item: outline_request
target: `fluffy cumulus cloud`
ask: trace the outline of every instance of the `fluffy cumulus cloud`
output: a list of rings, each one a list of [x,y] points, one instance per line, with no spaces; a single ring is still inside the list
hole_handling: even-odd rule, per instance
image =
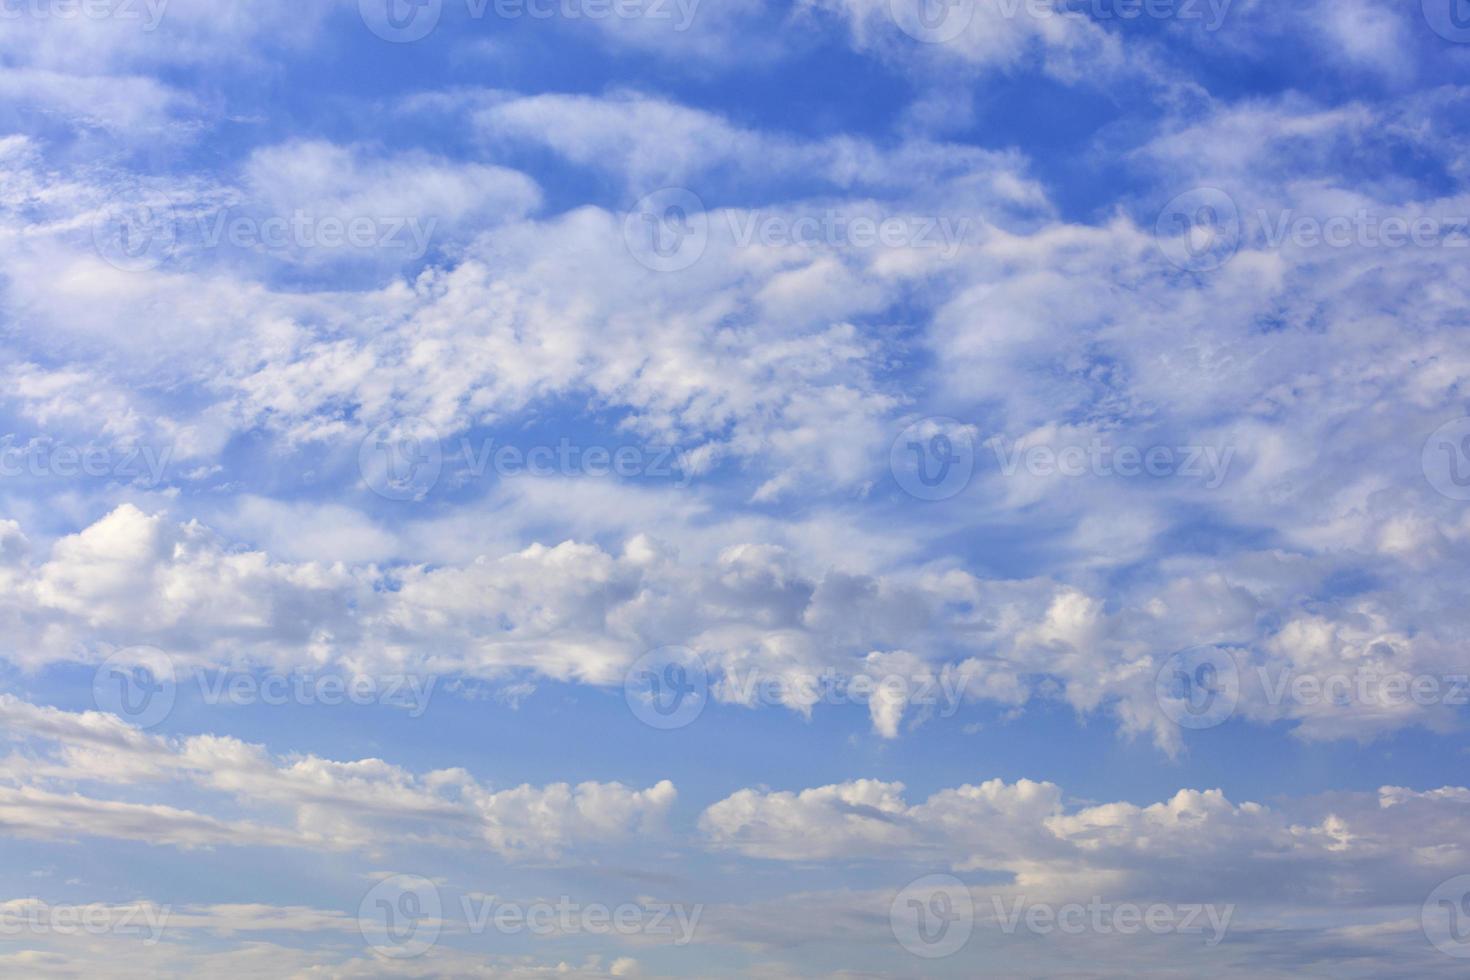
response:
[[[741,791],[707,809],[699,821],[710,847],[760,861],[803,865],[950,868],[941,886],[949,910],[960,909],[975,933],[969,944],[999,969],[1077,969],[1090,960],[1148,975],[1161,961],[1205,976],[1284,976],[1334,948],[1351,975],[1367,975],[1400,962],[1425,975],[1450,976],[1454,965],[1424,945],[1420,905],[1465,858],[1464,807],[1470,796],[1462,787],[1421,792],[1390,786],[1372,792],[1291,798],[1272,805],[1232,802],[1222,791],[1183,791],[1154,805],[1070,803],[1053,783],[992,781],[942,790],[911,804],[902,785],[865,780],[793,792]],[[864,924],[887,915],[898,900],[935,896],[926,878],[905,889],[810,893],[710,911],[709,922],[724,940],[779,944],[812,941],[815,928],[837,928],[852,943],[865,943]],[[1150,908],[1163,926],[1135,930],[1116,914],[1148,916]],[[1050,914],[1094,924],[1070,931],[1050,922]]]
[[[1287,726],[1306,739],[1370,738],[1407,727],[1452,731],[1470,685],[1459,668],[1452,623],[1416,631],[1388,595],[1357,595],[1324,606],[1313,598],[1352,564],[1281,555],[1247,555],[1228,565],[1178,559],[1166,565],[1167,581],[1127,591],[1129,605],[1110,611],[1102,596],[1054,579],[995,582],[940,563],[873,573],[848,560],[813,563],[787,547],[746,543],[721,547],[704,559],[644,533],[612,547],[569,540],[434,566],[286,560],[237,546],[206,526],[125,505],[40,552],[16,524],[7,533],[9,656],[33,669],[67,661],[94,663],[129,647],[158,648],[185,677],[222,669],[331,669],[364,676],[409,672],[425,678],[474,678],[505,687],[540,678],[605,687],[621,685],[635,661],[650,650],[679,645],[699,654],[717,700],[752,707],[775,704],[809,715],[831,703],[866,705],[874,731],[888,739],[973,703],[1014,706],[1060,700],[1080,714],[1112,716],[1124,735],[1146,734],[1167,752],[1178,752],[1184,730],[1158,678],[1181,665],[1176,651],[1204,642],[1231,677],[1232,712],[1244,720]]]
[[[709,807],[699,820],[710,846],[769,861],[895,862],[928,860],[965,874],[1004,873],[1009,889],[1058,899],[1084,897],[1099,887],[1115,897],[1206,895],[1224,900],[1255,900],[1279,894],[1282,874],[1290,878],[1294,898],[1308,904],[1392,905],[1405,887],[1430,891],[1444,878],[1442,861],[1462,860],[1467,842],[1461,826],[1470,791],[1450,787],[1422,793],[1390,785],[1375,792],[1292,799],[1274,807],[1252,802],[1233,803],[1221,790],[1182,790],[1168,800],[1144,806],[1121,802],[1080,806],[1067,801],[1060,786],[1023,780],[1010,784],[997,780],[938,791],[920,802],[909,803],[902,784],[863,780],[793,792],[743,790]]]
[[[818,0],[809,6],[844,21],[854,47],[902,59],[938,58],[952,71],[957,65],[984,71],[1006,71],[1027,63],[1042,64],[1050,72],[1073,78],[1083,70],[1107,74],[1121,67],[1122,51],[1118,40],[1098,22],[1063,5],[1007,0],[967,0],[938,10],[907,0]]]
[[[398,835],[450,846],[484,847],[510,858],[556,857],[567,847],[595,845],[657,824],[677,796],[668,780],[640,791],[615,783],[558,784],[491,791],[463,770],[439,770],[418,775],[376,758],[341,762],[310,756],[275,758],[264,747],[227,737],[204,735],[172,740],[148,734],[110,714],[72,713],[32,705],[8,696],[0,707],[11,742],[39,746],[41,756],[10,755],[2,766],[7,783],[0,809],[11,831],[28,838],[65,839],[93,836],[185,847],[248,846],[376,850]],[[82,783],[119,787],[148,781],[189,783],[215,796],[215,806],[231,798],[271,817],[263,821],[226,819],[180,808],[99,798],[64,789]]]

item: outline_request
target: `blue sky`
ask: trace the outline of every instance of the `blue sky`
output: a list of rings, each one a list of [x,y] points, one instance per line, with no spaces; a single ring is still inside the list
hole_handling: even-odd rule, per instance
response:
[[[1470,951],[1469,633],[1462,593],[1470,541],[1470,192],[1470,7],[1461,0],[1084,0],[499,0],[0,1],[0,731],[0,971],[27,976],[493,977],[1458,976]]]

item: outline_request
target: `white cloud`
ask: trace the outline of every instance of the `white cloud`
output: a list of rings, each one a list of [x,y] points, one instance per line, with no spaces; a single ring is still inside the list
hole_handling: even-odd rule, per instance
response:
[[[615,548],[571,541],[531,545],[455,563],[395,566],[282,560],[261,551],[241,550],[198,522],[181,524],[126,504],[80,532],[54,541],[47,555],[11,524],[5,572],[14,587],[0,611],[9,621],[15,659],[32,666],[102,657],[116,649],[147,644],[167,651],[185,677],[210,667],[341,669],[353,675],[404,672],[512,683],[527,676],[615,687],[638,656],[666,645],[689,646],[704,655],[718,700],[756,707],[779,680],[777,702],[803,713],[828,709],[822,679],[904,682],[839,702],[865,706],[875,732],[886,738],[977,701],[1017,707],[1037,698],[1059,697],[1082,715],[1115,714],[1127,735],[1145,734],[1170,753],[1181,751],[1183,733],[1157,700],[1156,679],[1172,652],[1204,643],[1226,644],[1240,678],[1237,717],[1265,724],[1289,723],[1302,738],[1369,738],[1411,726],[1451,731],[1456,718],[1458,663],[1448,596],[1429,595],[1408,606],[1387,592],[1315,604],[1310,598],[1353,560],[1246,554],[1227,562],[1180,558],[1121,594],[1116,610],[1095,593],[1057,580],[993,581],[951,567],[914,565],[879,575],[813,561],[798,550],[746,541],[687,559],[659,539],[632,533]],[[1439,698],[1356,684],[1342,697],[1305,698],[1296,680],[1368,676],[1434,679]],[[1264,609],[1280,617],[1270,631],[1258,626]],[[1409,628],[1426,615],[1434,627]]]
[[[565,851],[611,842],[658,825],[676,798],[675,788],[667,780],[641,791],[616,783],[555,784],[491,791],[463,770],[439,770],[418,775],[375,758],[342,763],[306,754],[275,758],[263,747],[227,737],[203,735],[172,739],[143,733],[114,716],[98,713],[71,713],[36,705],[0,695],[0,717],[11,742],[43,747],[53,754],[43,763],[13,755],[0,764],[0,818],[18,834],[41,839],[114,838],[182,847],[244,846],[383,851],[408,843],[487,848],[510,859],[555,858]],[[171,806],[133,803],[44,789],[36,783],[126,786],[141,783],[190,785],[259,815],[253,820],[227,820]]]
[[[706,809],[699,824],[711,847],[769,861],[933,863],[964,873],[1001,873],[1010,877],[996,888],[1001,893],[1025,893],[1035,900],[1064,901],[1102,894],[1114,901],[1141,897],[1176,902],[1194,893],[1218,902],[1276,902],[1284,875],[1293,882],[1293,900],[1304,908],[1389,906],[1417,888],[1427,895],[1455,863],[1470,855],[1463,817],[1470,791],[1453,787],[1424,793],[1388,786],[1377,792],[1287,799],[1278,806],[1232,802],[1220,791],[1182,790],[1168,800],[1143,807],[1127,802],[1079,805],[1066,802],[1059,786],[1023,780],[1010,784],[998,780],[937,791],[921,803],[906,802],[902,784],[864,780],[791,793],[745,789]]]
[[[808,7],[838,16],[846,21],[854,48],[899,60],[920,61],[933,57],[945,58],[945,68],[964,64],[984,71],[1003,71],[1039,65],[1063,78],[1077,80],[1083,72],[1105,73],[1123,66],[1122,42],[1084,14],[1055,10],[1052,6],[1004,0],[967,0],[947,6],[937,19],[928,11],[904,0],[808,0]]]

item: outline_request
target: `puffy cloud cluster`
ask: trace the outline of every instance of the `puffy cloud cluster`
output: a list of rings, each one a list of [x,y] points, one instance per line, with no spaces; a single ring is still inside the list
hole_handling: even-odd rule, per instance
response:
[[[1464,817],[1470,791],[1451,787],[1425,792],[1386,786],[1377,792],[1291,798],[1276,806],[1231,802],[1220,790],[1182,790],[1169,800],[1145,806],[1123,802],[1083,805],[1069,804],[1058,785],[1022,780],[1011,785],[999,780],[938,791],[922,802],[908,803],[902,784],[864,780],[792,792],[745,789],[707,808],[699,820],[710,846],[769,861],[930,863],[968,874],[1002,873],[1010,877],[997,891],[1023,893],[1037,900],[1073,900],[1091,895],[1173,901],[1207,898],[1258,905],[1286,900],[1316,909],[1334,905],[1382,907],[1429,893],[1451,871],[1470,860]]]
[[[492,791],[463,770],[437,770],[419,775],[378,759],[339,762],[308,755],[274,757],[263,747],[224,736],[202,735],[173,739],[147,734],[110,714],[76,713],[36,706],[5,694],[0,703],[5,735],[15,745],[42,752],[39,758],[16,752],[0,763],[0,820],[18,836],[43,839],[115,838],[184,848],[250,846],[381,852],[412,843],[484,848],[511,859],[554,858],[564,851],[614,841],[658,824],[676,799],[675,787],[666,780],[641,791],[616,783],[554,784]],[[250,819],[226,818],[166,805],[102,798],[64,789],[79,784],[122,788],[140,783],[189,785],[209,795],[216,807],[230,800],[259,816]]]
[[[196,520],[182,524],[126,504],[40,554],[14,522],[5,529],[7,656],[33,668],[68,661],[94,662],[123,647],[157,646],[187,675],[209,667],[339,669],[368,675],[407,672],[517,684],[541,678],[606,687],[620,685],[633,662],[652,649],[683,645],[703,656],[717,699],[753,707],[776,700],[805,715],[820,709],[824,681],[898,679],[865,699],[875,732],[890,739],[934,716],[980,702],[1017,707],[1039,698],[1061,698],[1081,715],[1112,714],[1125,734],[1146,734],[1168,752],[1180,750],[1183,733],[1159,698],[1158,677],[1176,650],[1217,643],[1232,661],[1239,691],[1238,717],[1266,724],[1287,722],[1308,738],[1369,738],[1409,726],[1453,730],[1468,690],[1455,639],[1455,615],[1411,628],[1415,611],[1431,617],[1444,596],[1429,597],[1421,608],[1394,606],[1388,592],[1317,601],[1320,591],[1352,565],[1278,555],[1249,555],[1229,563],[1180,558],[1166,566],[1166,585],[1146,581],[1121,593],[1123,605],[1111,610],[1099,595],[1053,579],[995,581],[940,563],[870,572],[843,562],[828,565],[776,544],[737,544],[687,555],[649,535],[633,535],[614,548],[574,541],[514,549],[464,562],[400,565],[282,560],[260,550],[243,550]],[[1436,685],[1436,697],[1387,681],[1425,678]]]

